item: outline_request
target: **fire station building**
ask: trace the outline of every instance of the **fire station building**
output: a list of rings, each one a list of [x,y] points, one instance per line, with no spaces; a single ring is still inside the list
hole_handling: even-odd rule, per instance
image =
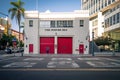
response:
[[[76,10],[73,12],[49,12],[51,11],[44,12],[32,11],[26,11],[25,14],[25,40],[24,53],[27,54],[88,54],[89,52],[89,12],[86,10]]]

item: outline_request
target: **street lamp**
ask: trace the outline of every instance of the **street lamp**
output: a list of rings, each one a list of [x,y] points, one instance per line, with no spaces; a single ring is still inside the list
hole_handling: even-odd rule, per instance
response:
[[[94,32],[92,32],[92,56],[96,56],[94,54]]]

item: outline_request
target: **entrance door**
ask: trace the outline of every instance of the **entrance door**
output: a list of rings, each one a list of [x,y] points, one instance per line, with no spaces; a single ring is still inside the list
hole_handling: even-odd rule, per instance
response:
[[[84,46],[85,45],[81,44],[79,46],[79,52],[80,54],[84,54]]]
[[[57,50],[58,54],[72,54],[72,37],[58,37],[58,52]]]
[[[54,37],[41,37],[40,40],[40,53],[43,54],[54,54]]]
[[[33,53],[33,44],[29,44],[29,53]]]

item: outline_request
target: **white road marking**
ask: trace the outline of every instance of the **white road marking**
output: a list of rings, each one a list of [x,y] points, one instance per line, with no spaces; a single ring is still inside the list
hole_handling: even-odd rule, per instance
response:
[[[48,63],[47,68],[79,68],[79,65],[76,63],[70,58],[52,58],[50,62]]]
[[[73,60],[70,58],[53,58],[50,60]]]
[[[75,63],[72,63],[73,68],[79,68],[79,65],[78,64],[74,62]]]
[[[97,67],[120,67],[120,63],[110,62],[103,62],[97,61],[91,62],[93,61],[87,61],[86,63],[90,65],[90,66]]]
[[[91,62],[87,61],[86,63],[92,66],[95,66],[95,64]]]
[[[36,60],[40,61],[45,59],[43,58],[27,58],[23,60],[28,61],[32,61]]]
[[[78,60],[101,60],[98,58],[78,58]]]
[[[120,60],[113,59],[107,58],[102,58],[110,61],[120,62]]]
[[[31,67],[37,63],[25,62],[13,62],[15,63],[11,63],[3,66],[4,68],[9,67]]]
[[[13,58],[9,58],[0,60],[0,61],[4,61],[17,58],[19,57],[11,57]]]

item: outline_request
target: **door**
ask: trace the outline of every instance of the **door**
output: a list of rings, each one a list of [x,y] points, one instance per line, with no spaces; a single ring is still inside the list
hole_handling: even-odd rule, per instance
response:
[[[72,37],[58,37],[58,52],[57,50],[58,54],[72,54]]]
[[[29,44],[29,53],[33,53],[33,44]]]
[[[85,45],[81,44],[79,46],[79,52],[80,54],[84,54],[84,46]]]
[[[41,37],[40,40],[40,53],[43,54],[54,54],[54,37]]]

